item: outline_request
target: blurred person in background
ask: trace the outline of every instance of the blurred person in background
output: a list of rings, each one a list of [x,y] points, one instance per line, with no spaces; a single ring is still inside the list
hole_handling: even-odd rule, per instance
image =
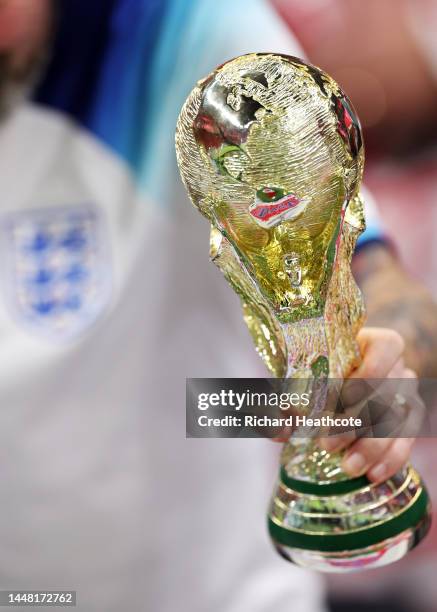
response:
[[[195,81],[227,58],[256,49],[301,53],[272,7],[261,1],[240,2],[86,1],[10,0],[0,4],[1,103],[0,152],[2,283],[0,314],[1,479],[0,586],[5,589],[76,589],[80,611],[227,612],[286,610],[317,612],[323,610],[322,585],[317,577],[284,563],[270,547],[265,529],[265,508],[276,471],[271,442],[184,439],[185,376],[251,376],[263,373],[241,319],[238,301],[208,265],[208,229],[191,210],[177,172],[174,150],[174,130],[181,105]],[[24,99],[39,78],[36,103]]]
[[[301,56],[302,52],[270,5],[260,0],[186,1],[80,0],[4,0],[0,5],[0,182],[2,193],[0,236],[2,253],[0,317],[1,474],[0,579],[2,589],[77,589],[79,610],[236,611],[323,610],[320,578],[284,563],[270,548],[264,530],[264,514],[275,471],[270,443],[264,441],[188,440],[184,439],[185,376],[220,377],[264,375],[242,321],[238,300],[207,261],[208,228],[189,208],[174,160],[173,135],[179,109],[196,80],[227,59],[249,51],[275,51]],[[405,373],[402,342],[394,332],[366,330],[361,337],[364,357],[371,355],[373,377]],[[370,472],[384,457],[386,470],[393,473],[407,458],[411,441],[394,441],[377,454],[371,440],[362,443],[373,458],[363,467]],[[360,241],[367,251],[386,240],[369,206],[369,228]],[[413,285],[399,267],[397,277],[407,295]]]
[[[398,282],[394,282],[393,271],[401,263],[411,276],[424,284],[437,297],[437,109],[437,2],[433,0],[341,0],[273,0],[273,4],[286,21],[313,62],[333,75],[353,100],[363,124],[367,156],[365,179],[377,201],[384,226],[390,228],[391,250],[380,244],[371,249],[362,249],[354,259],[355,272],[367,298],[370,323],[393,327],[403,334],[411,348],[409,360],[422,376],[436,377],[437,349],[434,332],[436,325],[434,310],[421,291],[405,293]],[[334,580],[335,592],[349,593],[349,601],[342,604],[348,609],[357,605],[365,606],[366,595],[373,610],[377,605],[375,597],[392,597],[402,602],[401,609],[434,611],[437,598],[437,585],[434,579],[437,563],[437,531],[434,517],[434,526],[424,545],[414,557],[414,562],[408,557],[400,563],[349,583]],[[437,460],[437,450],[433,439],[422,439],[415,447],[415,461],[435,498],[437,485],[434,467]],[[422,313],[411,318],[411,312]]]

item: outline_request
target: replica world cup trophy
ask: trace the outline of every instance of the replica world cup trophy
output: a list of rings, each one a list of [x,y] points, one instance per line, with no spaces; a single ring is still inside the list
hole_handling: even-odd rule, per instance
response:
[[[265,53],[244,55],[225,63],[195,86],[182,108],[176,131],[177,158],[182,178],[193,204],[211,223],[210,256],[242,300],[243,314],[257,350],[274,377],[298,379],[301,384],[345,379],[361,360],[356,337],[365,317],[361,295],[351,274],[350,262],[357,238],[365,226],[360,188],[364,159],[361,127],[351,103],[335,81],[321,70],[294,57]],[[403,557],[426,533],[430,521],[429,501],[424,485],[413,467],[407,466],[383,484],[373,484],[365,477],[351,478],[341,470],[342,454],[323,451],[311,440],[293,437],[283,448],[279,478],[269,510],[268,523],[272,542],[283,556],[297,564],[322,571],[344,572],[383,565]],[[310,414],[321,414],[327,394],[315,393]]]

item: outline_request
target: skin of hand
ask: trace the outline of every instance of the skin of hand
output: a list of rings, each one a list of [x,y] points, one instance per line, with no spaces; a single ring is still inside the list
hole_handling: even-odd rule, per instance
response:
[[[415,438],[362,438],[357,441],[354,432],[341,435],[319,439],[318,444],[324,449],[329,452],[347,449],[342,462],[342,467],[350,476],[355,477],[365,474],[372,482],[381,482],[392,476],[405,464],[408,459]],[[405,343],[399,333],[391,329],[367,327],[361,330],[357,337],[362,356],[362,361],[359,367],[351,373],[349,379],[415,378],[416,373],[405,365],[404,358]]]

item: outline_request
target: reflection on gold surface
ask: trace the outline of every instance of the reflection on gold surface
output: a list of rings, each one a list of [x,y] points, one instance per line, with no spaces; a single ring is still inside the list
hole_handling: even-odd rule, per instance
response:
[[[362,204],[358,196],[364,157],[359,124],[349,101],[329,76],[295,58],[268,54],[250,54],[228,62],[198,84],[188,98],[181,112],[176,135],[177,156],[183,179],[193,202],[212,223],[212,258],[241,297],[245,319],[260,355],[273,375],[305,377],[322,374],[342,378],[359,358],[354,338],[363,318],[361,298],[350,273],[349,262],[356,239],[364,227]]]

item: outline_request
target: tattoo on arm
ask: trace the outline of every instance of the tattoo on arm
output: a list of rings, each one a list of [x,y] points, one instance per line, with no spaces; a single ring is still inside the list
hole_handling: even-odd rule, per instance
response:
[[[363,248],[354,258],[352,268],[356,279],[363,293],[367,310],[367,323],[373,326],[393,328],[402,335],[406,343],[405,363],[421,377],[437,377],[437,306],[430,294],[418,281],[408,276],[390,249],[381,244],[373,244]]]

